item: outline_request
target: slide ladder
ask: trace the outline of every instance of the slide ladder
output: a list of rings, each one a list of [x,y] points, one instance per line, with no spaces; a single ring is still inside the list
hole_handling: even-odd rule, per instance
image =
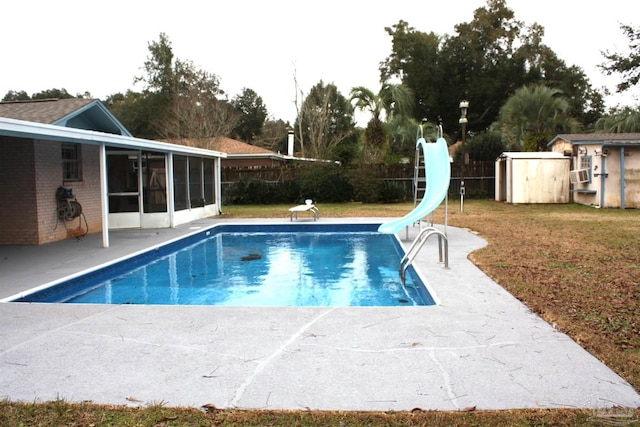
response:
[[[414,208],[423,200],[426,189],[427,181],[426,183],[425,165],[421,153],[420,146],[417,146],[415,151],[414,174]]]

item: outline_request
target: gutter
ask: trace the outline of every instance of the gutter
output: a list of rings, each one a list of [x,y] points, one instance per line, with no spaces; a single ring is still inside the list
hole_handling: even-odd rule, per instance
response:
[[[226,158],[228,154],[212,150],[190,147],[126,136],[93,131],[25,121],[0,117],[0,135],[22,138],[26,138],[96,145],[106,144],[108,146],[130,149],[157,151],[165,153],[170,152],[188,155],[197,155],[210,158],[220,157]]]

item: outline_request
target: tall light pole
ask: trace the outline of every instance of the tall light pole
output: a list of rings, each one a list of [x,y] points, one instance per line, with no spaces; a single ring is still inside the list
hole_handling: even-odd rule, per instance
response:
[[[465,168],[468,163],[468,155],[465,148],[466,126],[468,122],[467,115],[467,111],[469,106],[469,102],[465,100],[462,100],[459,105],[461,112],[461,116],[459,120],[461,127],[462,134],[461,135],[461,148],[463,157],[463,161],[461,169],[460,199],[460,205],[461,213],[465,212],[464,211],[464,201],[465,189],[464,184]]]

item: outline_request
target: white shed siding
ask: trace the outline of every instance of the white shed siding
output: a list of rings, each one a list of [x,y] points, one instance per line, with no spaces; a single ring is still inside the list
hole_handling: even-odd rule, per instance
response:
[[[503,153],[497,162],[496,173],[496,200],[512,203],[568,203],[570,199],[570,188],[569,180],[570,158],[554,153]]]

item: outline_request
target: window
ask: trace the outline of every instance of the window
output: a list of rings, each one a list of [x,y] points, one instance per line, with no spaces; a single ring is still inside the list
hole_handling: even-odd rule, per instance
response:
[[[193,208],[198,208],[215,203],[214,177],[215,167],[214,160],[191,156],[187,157],[185,156],[173,155],[174,195],[174,205],[176,211]]]
[[[580,159],[580,169],[587,170],[589,176],[588,181],[582,181],[585,182],[591,182],[592,172],[592,156],[583,155]]]
[[[189,157],[189,188],[190,204],[192,208],[204,206],[203,190],[202,171],[203,173],[202,159],[197,157]]]
[[[214,159],[204,159],[204,197],[206,205],[210,205],[215,203],[215,168]]]
[[[188,171],[187,166],[187,157],[175,155],[173,158],[174,190],[174,205],[176,211],[183,210],[188,208],[188,196],[187,175]]]
[[[167,212],[165,155],[161,153],[143,152],[143,167],[142,171],[143,175],[143,204],[145,213],[162,212]]]
[[[580,169],[591,169],[591,163],[592,159],[591,156],[582,156],[580,159]]]
[[[78,144],[64,143],[61,145],[62,151],[61,150],[62,158],[62,165],[63,181],[77,181],[81,180],[81,168],[80,145]]]

